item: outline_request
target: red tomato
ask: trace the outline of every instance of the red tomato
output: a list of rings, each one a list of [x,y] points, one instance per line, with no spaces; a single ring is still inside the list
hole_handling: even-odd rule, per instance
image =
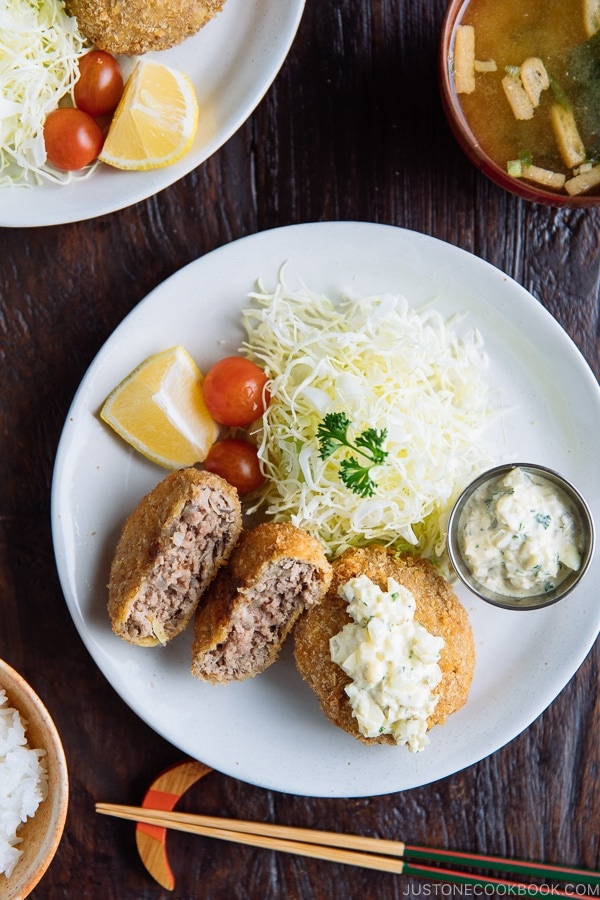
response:
[[[101,151],[104,140],[103,134],[99,126],[91,116],[81,110],[69,107],[55,109],[47,116],[44,126],[44,138],[48,161],[61,170],[78,170],[92,162]]]
[[[256,364],[242,357],[233,356],[224,358],[215,364],[207,373],[203,383],[203,393],[206,404],[213,418],[222,425],[243,427],[250,424],[264,412],[269,401],[268,394],[263,401],[263,391],[268,378]]]
[[[213,444],[203,464],[205,469],[222,477],[238,490],[239,495],[246,494],[260,486],[265,480],[260,468],[256,447],[246,440],[235,438],[226,438]]]
[[[118,62],[111,54],[101,50],[95,50],[89,52],[79,60],[79,69],[80,75],[74,87],[74,99],[77,107],[94,117],[102,116],[113,112],[116,108],[123,92],[123,79]]]

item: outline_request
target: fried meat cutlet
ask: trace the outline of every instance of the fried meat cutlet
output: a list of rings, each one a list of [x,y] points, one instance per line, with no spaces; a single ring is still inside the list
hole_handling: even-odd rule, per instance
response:
[[[314,607],[326,592],[331,580],[331,568],[319,541],[291,524],[283,523],[265,523],[243,534],[231,557],[228,566],[222,569],[206,593],[196,613],[191,673],[200,679],[213,683],[221,683],[253,677],[263,671],[275,661],[288,634],[304,609]]]
[[[445,642],[439,662],[443,677],[435,691],[438,701],[428,723],[428,728],[444,723],[451,714],[461,708],[467,699],[475,665],[474,641],[467,613],[450,587],[427,560],[405,556],[401,557],[381,545],[349,549],[333,562],[333,577],[327,594],[320,605],[309,610],[298,620],[294,630],[294,655],[299,672],[317,695],[324,713],[332,722],[365,743],[396,743],[390,733],[368,738],[361,734],[344,688],[352,681],[341,668],[331,660],[329,640],[352,621],[346,610],[347,603],[338,594],[338,588],[351,579],[364,574],[385,592],[390,577],[412,592],[416,602],[415,619],[434,635],[443,637]]]
[[[140,0],[66,0],[66,11],[76,18],[80,31],[99,48],[115,54],[136,55],[151,51],[163,50],[178,44],[197,32],[222,9],[224,0],[149,0],[145,3]]]
[[[189,467],[170,474],[144,497],[125,522],[110,569],[108,609],[114,632],[128,642],[149,647],[168,641],[183,630],[192,618],[198,601],[220,567],[226,563],[240,535],[242,526],[241,507],[237,491],[218,475]]]

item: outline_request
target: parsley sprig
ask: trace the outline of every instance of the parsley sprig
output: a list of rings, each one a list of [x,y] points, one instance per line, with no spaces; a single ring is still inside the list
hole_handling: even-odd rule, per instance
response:
[[[355,454],[341,460],[339,468],[341,481],[355,493],[363,497],[369,497],[373,495],[376,485],[371,476],[371,468],[385,460],[388,454],[382,446],[387,436],[387,429],[378,430],[373,428],[368,428],[355,437],[354,442],[348,439],[348,431],[352,422],[344,412],[335,412],[326,415],[318,427],[317,436],[320,446],[320,456],[324,461],[342,447],[348,448],[368,461],[368,465],[361,463]]]

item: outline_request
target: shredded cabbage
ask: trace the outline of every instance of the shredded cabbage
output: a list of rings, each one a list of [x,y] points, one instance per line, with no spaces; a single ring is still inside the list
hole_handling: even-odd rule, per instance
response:
[[[75,18],[68,16],[61,0],[0,0],[0,186],[20,185],[30,186],[44,178],[56,181],[70,181],[71,173],[61,173],[45,165],[46,153],[43,136],[43,124],[47,114],[58,106],[60,100],[70,92],[78,76],[78,58],[89,49],[83,34],[79,32]]]
[[[277,521],[289,521],[319,538],[333,558],[349,547],[377,542],[430,559],[446,569],[445,536],[450,509],[465,485],[492,462],[484,441],[484,430],[493,413],[486,377],[488,362],[481,333],[474,328],[459,338],[453,329],[454,322],[432,309],[414,310],[402,296],[344,297],[337,303],[304,287],[292,291],[281,280],[273,294],[259,287],[251,296],[257,306],[243,310],[243,321],[248,336],[241,349],[267,372],[272,401],[254,433],[266,481],[250,512],[260,511]],[[387,429],[385,461],[371,469],[377,486],[373,497],[361,498],[339,480],[339,463],[344,451],[322,461],[316,431],[327,412],[346,412],[357,432],[368,428]]]

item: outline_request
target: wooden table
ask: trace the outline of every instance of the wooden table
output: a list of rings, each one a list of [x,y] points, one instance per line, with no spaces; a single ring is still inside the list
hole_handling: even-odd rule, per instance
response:
[[[339,0],[326,4],[309,1],[294,46],[275,83],[251,118],[212,159],[157,196],[117,213],[77,224],[31,229],[4,229],[0,237],[0,353],[2,358],[0,488],[0,656],[22,673],[45,699],[62,735],[70,771],[71,797],[66,830],[57,855],[34,896],[41,899],[136,900],[158,898],[344,898],[417,896],[437,891],[433,884],[178,835],[169,837],[170,855],[178,884],[173,895],[159,888],[144,870],[136,852],[132,825],[96,816],[95,800],[138,803],[154,775],[182,758],[180,752],[148,728],[116,695],[88,654],[69,616],[55,569],[50,530],[50,486],[56,447],[71,399],[92,358],[120,321],[149,291],[186,263],[229,241],[266,228],[317,220],[366,220],[407,227],[446,240],[489,260],[530,290],[570,334],[598,376],[600,369],[598,278],[600,259],[600,220],[598,211],[563,211],[527,204],[495,188],[472,167],[453,141],[442,113],[436,85],[436,50],[445,1]],[[600,868],[600,765],[598,687],[600,655],[598,644],[558,698],[524,733],[494,755],[443,781],[402,793],[359,799],[310,799],[266,791],[213,772],[187,794],[183,806],[218,814],[407,839],[412,842]],[[590,465],[597,465],[597,450],[590,448]]]

